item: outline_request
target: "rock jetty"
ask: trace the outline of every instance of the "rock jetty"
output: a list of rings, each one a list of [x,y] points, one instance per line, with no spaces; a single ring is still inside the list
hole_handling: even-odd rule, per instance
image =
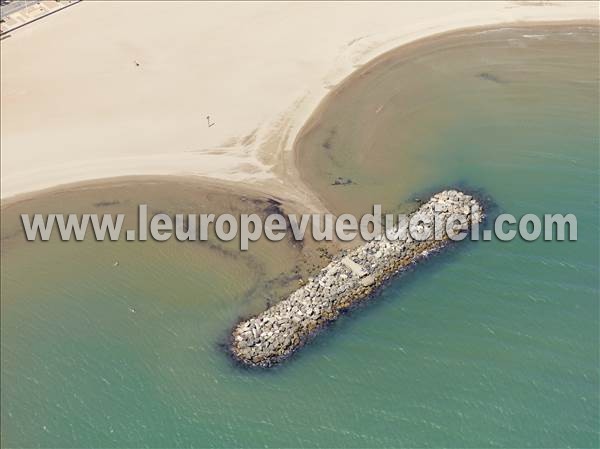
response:
[[[337,318],[344,311],[366,299],[389,278],[452,242],[446,231],[446,223],[451,222],[452,229],[466,231],[475,223],[480,223],[485,215],[478,201],[471,196],[455,190],[447,190],[436,194],[409,217],[403,233],[401,224],[381,236],[349,252],[342,252],[315,276],[288,297],[256,316],[237,324],[231,333],[229,349],[234,358],[243,365],[259,367],[270,367],[287,358],[305,343],[319,330]],[[450,217],[454,214],[461,215],[466,219],[461,223]],[[419,213],[419,220],[410,220]],[[438,224],[434,231],[433,222]]]

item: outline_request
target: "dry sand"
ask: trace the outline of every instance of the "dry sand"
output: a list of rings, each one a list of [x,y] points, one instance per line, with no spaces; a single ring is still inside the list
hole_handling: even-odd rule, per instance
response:
[[[298,178],[291,152],[296,134],[329,90],[361,65],[388,50],[421,37],[463,27],[520,21],[598,20],[598,2],[465,2],[299,3],[115,2],[86,1],[18,30],[1,42],[1,91],[2,199],[16,199],[25,194],[72,182],[130,175],[194,175],[244,183],[319,208],[319,202]],[[207,126],[207,114],[215,125]]]

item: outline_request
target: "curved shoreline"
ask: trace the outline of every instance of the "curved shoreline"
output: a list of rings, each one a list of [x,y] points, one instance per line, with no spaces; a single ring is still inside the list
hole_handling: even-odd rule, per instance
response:
[[[59,182],[45,187],[13,193],[1,198],[2,207],[9,206],[36,197],[61,191],[132,181],[136,179],[145,180],[173,179],[182,181],[199,182],[221,187],[234,191],[261,194],[270,194],[275,191],[282,200],[306,205],[308,210],[318,212],[328,211],[325,200],[313,189],[309,187],[300,169],[298,143],[317,123],[323,111],[340,91],[377,65],[397,56],[397,53],[408,50],[415,46],[425,45],[447,37],[467,32],[486,32],[508,28],[523,28],[577,26],[593,26],[600,27],[600,20],[578,19],[567,19],[563,20],[543,21],[536,20],[512,22],[502,22],[455,28],[430,33],[378,52],[359,67],[347,74],[331,89],[325,92],[314,109],[308,112],[293,136],[289,135],[291,129],[287,129],[287,140],[292,142],[289,148],[281,148],[273,154],[266,157],[264,162],[272,162],[270,176],[236,180],[228,176],[212,175],[195,175],[176,173],[140,173],[107,175]],[[272,134],[285,134],[288,123],[284,121],[279,129],[272,130]]]
[[[11,157],[6,160],[13,169],[4,168],[2,200],[34,195],[38,192],[58,186],[68,188],[68,184],[103,180],[114,177],[151,176],[181,176],[200,177],[228,182],[233,186],[259,185],[261,190],[272,189],[301,200],[310,205],[313,210],[325,210],[323,203],[303,181],[297,170],[295,144],[305,128],[318,114],[318,110],[342,84],[390,52],[422,40],[471,28],[497,28],[512,24],[531,26],[551,23],[564,24],[589,23],[596,10],[586,4],[567,4],[539,6],[510,5],[510,13],[506,11],[508,6],[484,5],[472,12],[472,6],[456,5],[457,13],[442,23],[429,15],[418,24],[406,23],[400,33],[395,26],[387,30],[385,19],[380,17],[372,20],[380,21],[386,30],[375,36],[362,36],[359,28],[352,32],[353,39],[347,42],[347,48],[336,50],[335,63],[317,67],[318,80],[298,84],[296,100],[270,107],[272,111],[262,122],[252,124],[256,128],[249,134],[242,130],[233,133],[238,144],[229,144],[219,137],[212,143],[208,142],[202,150],[177,149],[173,154],[151,152],[141,155],[128,150],[118,158],[114,158],[112,149],[99,160],[93,148],[87,149],[85,140],[78,143],[90,154],[82,158],[79,153],[67,163],[52,159],[52,163],[38,168],[27,166],[25,170],[13,168]],[[3,134],[4,154],[11,154],[20,140],[15,138],[9,125]],[[83,4],[72,17],[66,15],[57,19],[62,24],[88,14],[89,5]],[[405,12],[416,17],[425,14],[420,6],[387,6]],[[2,43],[8,51],[17,39],[31,39],[35,38],[24,34]],[[14,96],[16,92],[7,92],[3,97],[3,107]],[[234,128],[245,128],[248,123],[233,123]],[[12,107],[5,109],[5,116],[10,116]],[[18,85],[7,83],[6,87],[14,89]],[[296,59],[281,59],[286,64]],[[43,33],[36,25],[31,29]],[[35,150],[44,153],[52,153],[52,147],[49,151]],[[238,153],[236,145],[243,150],[243,154]]]
[[[569,29],[577,27],[594,27],[600,30],[600,20],[564,20],[562,21],[524,21],[488,24],[464,27],[433,33],[397,46],[379,54],[341,80],[335,87],[323,97],[313,112],[307,119],[296,135],[293,146],[293,164],[295,168],[295,173],[300,179],[303,185],[310,185],[311,181],[308,176],[309,169],[303,170],[301,162],[302,155],[299,147],[303,139],[315,129],[320,126],[324,113],[343,91],[352,87],[353,83],[368,75],[375,69],[380,66],[403,57],[406,53],[411,58],[418,56],[421,51],[426,50],[431,51],[436,43],[442,43],[449,39],[460,37],[464,34],[470,36],[476,34],[510,29],[511,30],[553,29],[558,30],[565,28]],[[329,209],[328,199],[312,187],[312,192],[325,207]]]

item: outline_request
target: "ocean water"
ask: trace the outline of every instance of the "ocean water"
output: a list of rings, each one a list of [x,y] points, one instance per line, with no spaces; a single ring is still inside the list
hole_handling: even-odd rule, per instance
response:
[[[298,143],[301,174],[333,211],[364,211],[377,201],[387,210],[410,208],[412,199],[443,186],[460,185],[481,189],[496,202],[495,213],[574,213],[578,220],[578,242],[471,242],[462,244],[397,279],[372,303],[344,317],[286,364],[269,371],[243,370],[231,362],[221,346],[238,317],[261,309],[267,300],[293,288],[293,273],[308,272],[319,264],[295,248],[258,245],[242,256],[226,248],[177,243],[21,243],[15,217],[22,209],[81,211],[99,202],[128,210],[138,201],[151,199],[155,210],[186,207],[247,207],[203,192],[185,184],[137,187],[128,185],[62,193],[3,210],[1,310],[1,444],[10,447],[599,447],[599,390],[599,111],[598,27],[571,25],[465,31],[424,41],[387,56],[344,85],[321,106],[319,122],[307,128]],[[336,176],[351,178],[352,186],[331,186]]]

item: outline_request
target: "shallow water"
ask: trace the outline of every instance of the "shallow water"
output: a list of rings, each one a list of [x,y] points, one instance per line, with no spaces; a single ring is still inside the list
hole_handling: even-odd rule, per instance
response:
[[[466,243],[396,280],[375,303],[345,317],[286,364],[269,372],[242,370],[231,363],[220,346],[237,317],[265,307],[265,296],[276,296],[292,289],[294,280],[282,280],[280,274],[313,269],[318,261],[306,259],[285,242],[285,251],[262,245],[244,255],[195,244],[169,243],[20,243],[11,222],[18,209],[3,210],[2,287],[2,446],[85,447],[164,446],[417,447],[593,447],[598,446],[599,397],[598,156],[598,28],[572,26],[457,33],[403,49],[346,86],[320,110],[320,124],[299,142],[300,169],[331,209],[337,212],[365,210],[376,201],[393,210],[410,207],[409,199],[444,185],[461,184],[482,189],[498,203],[498,210],[513,213],[576,213],[579,241],[558,243],[513,241]],[[143,198],[155,201],[154,209],[192,207],[251,207],[218,196],[207,203],[201,189],[183,184],[138,190],[134,186],[59,195],[21,207],[83,211],[96,201],[120,199],[125,210]],[[336,176],[352,178],[354,185],[329,186]],[[334,135],[325,149],[323,143],[329,134]]]

